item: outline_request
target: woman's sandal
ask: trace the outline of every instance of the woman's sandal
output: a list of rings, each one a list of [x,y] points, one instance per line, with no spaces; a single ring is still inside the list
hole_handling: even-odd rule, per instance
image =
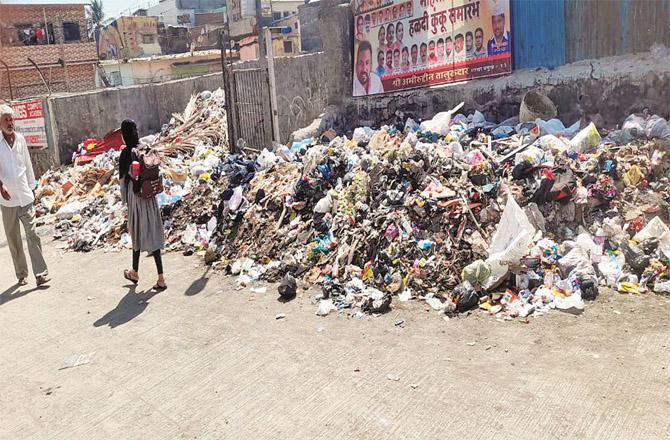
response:
[[[123,274],[125,279],[133,283],[134,284],[138,284],[139,278],[135,279],[130,276],[131,271],[127,270],[124,270]]]
[[[159,292],[166,290],[168,288],[167,284],[160,285],[159,283],[156,283],[153,287],[152,289]]]

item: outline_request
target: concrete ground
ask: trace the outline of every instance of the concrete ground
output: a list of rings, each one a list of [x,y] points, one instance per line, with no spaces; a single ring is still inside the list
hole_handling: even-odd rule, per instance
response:
[[[130,253],[63,253],[45,237],[46,254],[53,280],[49,289],[35,289],[34,284],[17,290],[6,242],[0,231],[0,439],[573,439],[670,439],[670,300],[657,295],[629,296],[607,291],[579,317],[557,312],[523,322],[500,322],[478,313],[447,322],[418,302],[400,306],[384,316],[362,320],[339,316],[317,317],[308,291],[289,303],[278,302],[274,285],[264,293],[235,290],[232,280],[206,271],[197,259],[171,253],[165,260],[170,289],[157,295],[146,292],[154,282],[153,261],[142,259],[142,280],[137,289],[127,286],[120,274],[130,261]],[[60,369],[72,355],[92,355],[88,364]],[[405,319],[404,327],[394,326],[398,319]],[[275,320],[277,313],[285,313],[285,319]]]

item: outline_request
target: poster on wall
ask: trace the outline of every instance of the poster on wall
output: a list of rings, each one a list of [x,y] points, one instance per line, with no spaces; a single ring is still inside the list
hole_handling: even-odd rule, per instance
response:
[[[26,102],[12,103],[11,105],[14,111],[14,116],[16,131],[24,136],[29,149],[34,150],[42,150],[48,148],[47,139],[46,128],[41,100],[35,100]]]
[[[511,73],[511,45],[509,0],[353,0],[354,16],[354,34],[353,93],[354,97],[385,93]]]

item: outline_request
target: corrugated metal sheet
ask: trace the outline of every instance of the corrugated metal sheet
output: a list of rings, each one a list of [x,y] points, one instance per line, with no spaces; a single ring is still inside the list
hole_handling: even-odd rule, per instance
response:
[[[579,0],[566,0],[565,11],[566,61],[572,62],[584,59],[598,58],[622,54],[621,6],[618,0],[591,1]]]
[[[515,69],[539,67],[553,68],[565,63],[565,24],[564,20],[565,0],[547,0],[541,1],[519,0],[511,0],[510,4],[512,19],[513,63]]]
[[[629,53],[647,51],[655,43],[660,43],[670,46],[670,1],[666,0],[656,0],[654,1],[646,0],[621,1],[620,14],[620,19],[622,31],[622,53]]]
[[[654,43],[670,44],[670,0],[566,0],[565,13],[566,61],[572,62],[584,59],[597,58],[649,50]]]

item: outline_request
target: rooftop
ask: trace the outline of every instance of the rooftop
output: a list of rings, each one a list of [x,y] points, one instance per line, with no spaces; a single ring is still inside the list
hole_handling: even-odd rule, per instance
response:
[[[138,62],[142,62],[158,60],[178,60],[182,59],[202,57],[213,56],[220,56],[221,51],[219,49],[195,51],[192,57],[190,52],[175,54],[161,55],[157,55],[145,57],[141,57],[128,59],[128,63]],[[100,62],[101,65],[112,65],[119,64],[124,62],[121,60],[105,60]]]

